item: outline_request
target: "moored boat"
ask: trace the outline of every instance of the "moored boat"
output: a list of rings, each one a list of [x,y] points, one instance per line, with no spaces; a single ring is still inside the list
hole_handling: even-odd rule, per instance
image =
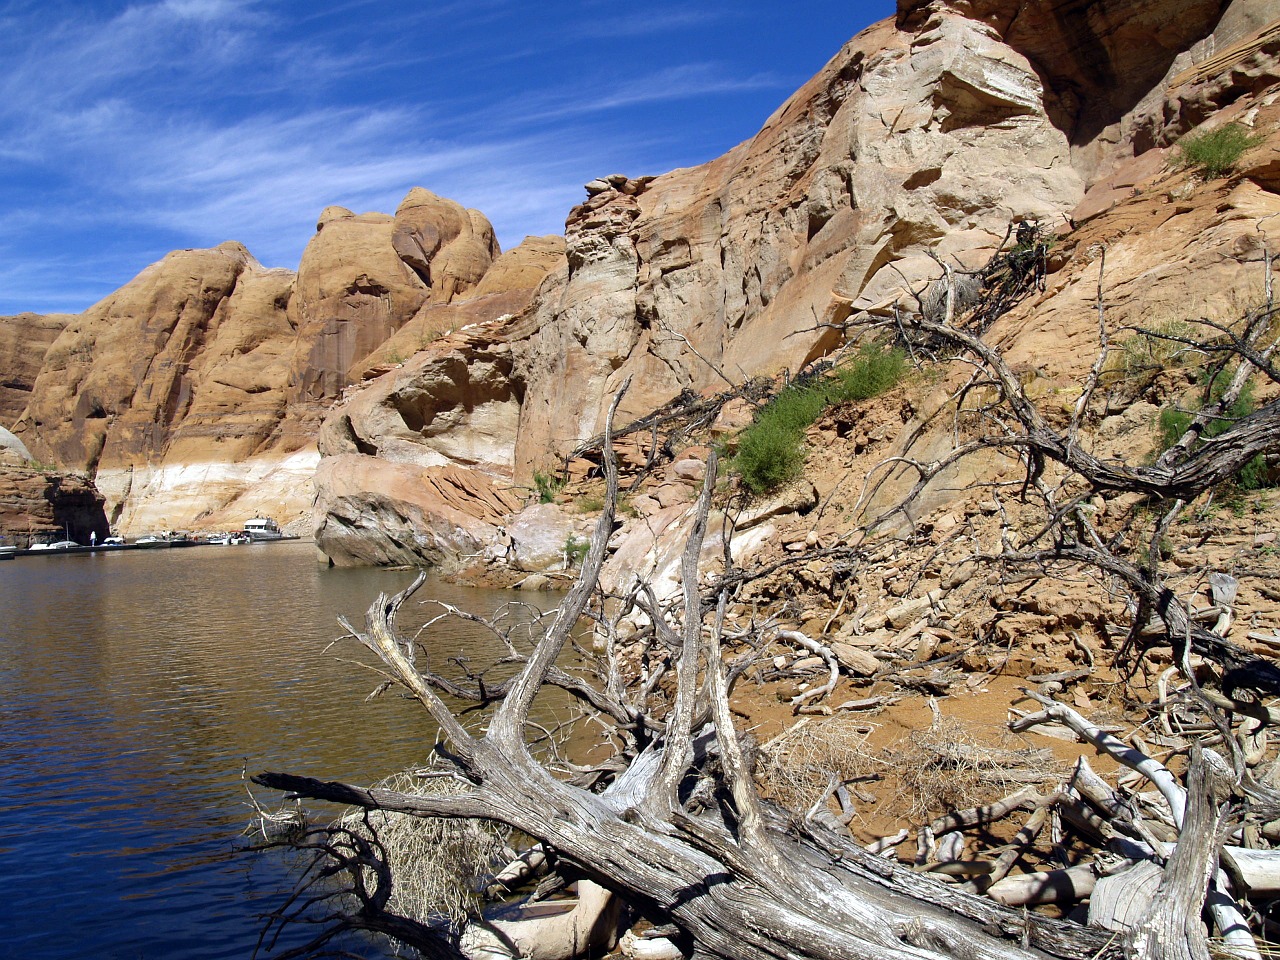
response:
[[[278,540],[283,539],[284,535],[274,520],[267,518],[254,518],[245,522],[242,533],[254,541]]]

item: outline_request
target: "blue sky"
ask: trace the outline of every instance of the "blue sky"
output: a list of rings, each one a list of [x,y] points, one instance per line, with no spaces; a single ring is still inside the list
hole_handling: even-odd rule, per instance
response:
[[[321,209],[330,204],[391,212],[415,184],[484,211],[507,250],[528,234],[558,233],[587,180],[616,171],[637,177],[708,161],[757,131],[769,114],[861,28],[894,12],[891,0],[780,3],[757,0],[632,4],[586,0],[559,2],[367,0],[327,3],[250,0],[138,0],[131,2],[0,0],[0,313],[81,311],[172,249],[239,240],[265,265],[295,267]]]

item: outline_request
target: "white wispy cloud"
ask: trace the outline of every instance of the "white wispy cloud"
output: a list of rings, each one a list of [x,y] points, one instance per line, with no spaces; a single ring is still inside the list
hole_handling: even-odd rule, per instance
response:
[[[657,104],[784,87],[767,71],[741,77],[714,61],[620,68],[596,77],[554,73],[513,94],[479,83],[502,57],[525,58],[552,44],[569,49],[595,35],[654,34],[708,23],[725,11],[660,8],[647,17],[584,19],[485,48],[484,30],[529,12],[513,0],[470,0],[387,12],[385,4],[355,0],[289,20],[279,7],[257,0],[139,0],[109,15],[51,2],[0,5],[0,312],[81,307],[131,276],[170,246],[210,245],[237,238],[266,264],[294,266],[322,208],[332,204],[391,212],[412,185],[421,185],[486,212],[507,247],[529,233],[559,232],[585,181],[627,164],[661,164],[678,138],[662,130],[628,134],[623,145],[612,136],[613,113]],[[350,17],[368,16],[390,40],[349,39]],[[452,17],[466,16],[472,32],[456,36],[448,30]],[[435,43],[418,43],[405,30],[412,21]],[[61,254],[59,237],[76,238],[80,251]],[[411,80],[426,65],[430,80]]]

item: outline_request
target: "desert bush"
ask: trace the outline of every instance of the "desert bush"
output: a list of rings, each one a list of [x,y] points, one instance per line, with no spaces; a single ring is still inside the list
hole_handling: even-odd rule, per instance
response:
[[[479,912],[478,878],[485,876],[503,852],[509,831],[487,821],[426,818],[375,810],[347,815],[340,822],[341,828],[376,839],[394,878],[389,911],[433,926],[442,922],[458,925]],[[446,793],[452,788],[448,779],[424,778],[408,772],[393,776],[379,785],[388,789],[420,795]]]
[[[836,385],[829,395],[829,403],[836,403],[869,399],[890,389],[904,377],[908,368],[905,353],[899,349],[884,349],[871,346],[862,348],[849,366],[838,367],[836,373]]]
[[[1174,405],[1164,407],[1159,412],[1156,426],[1159,453],[1165,451],[1181,440],[1190,426],[1201,403],[1190,409]],[[1213,438],[1226,432],[1237,421],[1253,413],[1257,408],[1254,384],[1252,380],[1246,382],[1237,399],[1216,418],[1208,423],[1203,434],[1205,438]],[[1260,453],[1247,463],[1241,470],[1235,481],[1236,486],[1246,490],[1262,489],[1274,485],[1264,457]],[[1208,383],[1202,397],[1206,394],[1209,402],[1219,402],[1231,379],[1228,371],[1221,371]]]
[[[788,387],[758,415],[754,423],[742,433],[732,466],[753,493],[764,493],[775,489],[798,476],[804,465],[804,431],[821,410],[820,404],[805,420],[805,414],[813,405],[814,396],[805,388]]]
[[[1122,339],[1108,355],[1102,378],[1104,385],[1125,382],[1146,386],[1163,370],[1187,366],[1204,360],[1205,353],[1182,341],[1194,339],[1198,331],[1194,324],[1176,319],[1153,324],[1150,333],[1141,332]]]
[[[904,376],[907,366],[904,352],[872,344],[862,347],[850,363],[836,368],[830,375],[791,384],[778,393],[756,416],[755,421],[741,434],[732,467],[751,491],[758,494],[773,490],[799,475],[805,462],[804,432],[828,408],[839,403],[866,400],[890,389]]]
[[[806,811],[830,792],[832,776],[843,783],[866,777],[875,771],[875,762],[867,746],[868,733],[864,720],[845,715],[815,721],[792,729],[761,752],[761,758],[756,770],[756,779],[765,794],[789,810]]]
[[[590,546],[590,542],[570,534],[567,538],[563,548],[566,565],[569,568],[579,565],[586,556]]]
[[[580,513],[598,513],[604,508],[604,500],[602,496],[593,493],[591,494],[586,494],[577,498],[574,503],[574,509]]]
[[[885,777],[899,783],[899,794],[895,799],[895,808],[909,811],[908,816],[915,822],[923,822],[937,815],[994,800],[1023,784],[1053,777],[1048,751],[1030,750],[1000,727],[967,723],[953,717],[937,716],[928,729],[914,731],[885,751],[882,766]]]
[[[533,480],[539,503],[552,503],[565,485],[565,481],[550,474],[534,471]]]
[[[1246,150],[1262,142],[1262,134],[1251,134],[1238,123],[1229,123],[1217,128],[1187,135],[1180,139],[1177,144],[1181,166],[1197,168],[1207,179],[1221,178],[1230,172]]]

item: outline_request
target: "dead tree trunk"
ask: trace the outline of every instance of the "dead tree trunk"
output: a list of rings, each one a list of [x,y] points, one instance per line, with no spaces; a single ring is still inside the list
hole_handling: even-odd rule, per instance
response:
[[[482,737],[468,732],[434,690],[431,675],[416,667],[414,646],[394,633],[393,614],[423,580],[396,597],[378,597],[359,638],[381,658],[391,678],[422,703],[438,724],[460,788],[455,796],[415,796],[280,773],[259,774],[256,783],[305,797],[425,817],[480,818],[505,823],[537,840],[562,863],[615,892],[653,921],[674,924],[702,956],[748,960],[886,958],[1014,960],[1033,957],[1096,958],[1112,950],[1105,935],[1085,928],[1016,912],[874,856],[812,822],[795,823],[758,800],[731,721],[719,645],[725,590],[720,590],[719,616],[708,626],[699,592],[699,560],[716,470],[713,456],[698,507],[698,521],[684,553],[682,614],[656,631],[679,643],[675,698],[658,730],[603,792],[594,793],[555,777],[531,754],[525,733],[529,710],[594,592],[613,522],[618,477],[611,452],[606,455],[608,498],[578,580],[552,624],[496,708]],[[720,802],[698,813],[686,800],[712,754],[720,758],[714,775]],[[619,713],[633,712],[632,729],[646,729],[640,702],[630,702]]]

